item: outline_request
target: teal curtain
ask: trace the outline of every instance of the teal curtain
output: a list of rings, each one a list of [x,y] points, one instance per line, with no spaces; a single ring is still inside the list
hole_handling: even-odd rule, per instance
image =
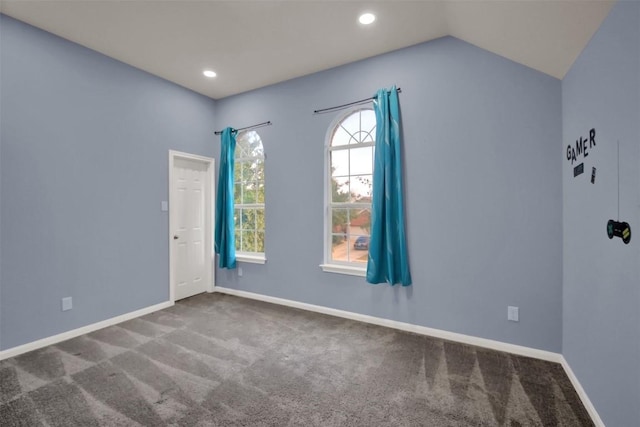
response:
[[[228,127],[222,131],[221,138],[221,150],[217,191],[216,198],[215,251],[219,256],[219,267],[232,269],[236,268],[235,244],[234,207],[234,158],[236,142],[235,132],[232,128]]]
[[[412,281],[409,269],[404,220],[403,192],[400,117],[397,89],[394,85],[390,90],[380,89],[374,98],[374,108],[376,116],[376,132],[371,223],[371,233],[366,276],[367,282],[375,284],[388,282],[392,285],[400,283],[404,286],[410,285]]]

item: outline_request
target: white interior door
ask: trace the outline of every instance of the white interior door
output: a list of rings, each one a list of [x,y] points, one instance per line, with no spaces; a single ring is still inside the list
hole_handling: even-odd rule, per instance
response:
[[[190,158],[184,157],[172,152],[172,168],[170,209],[171,223],[171,267],[173,300],[181,299],[207,291],[212,291],[212,217],[213,159],[203,160],[194,156]]]

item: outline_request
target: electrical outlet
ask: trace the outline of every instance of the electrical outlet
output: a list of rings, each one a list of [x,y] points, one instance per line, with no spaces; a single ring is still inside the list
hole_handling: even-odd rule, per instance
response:
[[[243,276],[243,271],[241,267],[239,268],[238,269],[238,276],[241,277]]]
[[[72,297],[65,297],[67,298],[62,298],[62,311],[67,311],[72,309]]]
[[[514,306],[508,306],[508,320],[511,321],[515,322],[519,322],[519,308]]]

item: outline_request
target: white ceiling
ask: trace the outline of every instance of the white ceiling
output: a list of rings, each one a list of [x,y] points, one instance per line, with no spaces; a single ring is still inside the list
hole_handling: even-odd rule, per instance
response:
[[[1,12],[208,96],[217,99],[444,36],[450,35],[558,78],[563,77],[608,13],[614,0],[465,0],[415,1],[396,0],[376,1],[323,1],[305,0],[291,1],[137,0],[0,0]],[[356,22],[363,10],[377,14],[377,21],[366,28]],[[215,70],[219,76],[209,80],[201,74],[206,67]]]

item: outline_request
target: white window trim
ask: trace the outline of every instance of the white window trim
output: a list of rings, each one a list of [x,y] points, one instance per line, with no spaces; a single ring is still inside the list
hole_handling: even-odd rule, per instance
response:
[[[328,264],[321,264],[320,268],[325,272],[349,275],[357,276],[362,277],[366,277],[366,267],[360,268],[349,265],[345,265],[334,263]]]
[[[331,242],[333,233],[331,226],[331,199],[332,195],[330,190],[331,186],[330,158],[331,148],[331,140],[336,126],[349,116],[354,113],[361,110],[374,110],[370,107],[359,105],[346,110],[343,114],[339,115],[333,120],[329,126],[325,137],[324,158],[324,206],[325,210],[324,219],[324,262],[319,265],[323,272],[342,274],[362,277],[366,277],[367,264],[359,266],[354,263],[332,260],[332,246]],[[375,141],[370,144],[362,144],[357,146],[375,146]],[[359,205],[357,202],[350,204],[344,204],[347,208],[351,205]],[[349,145],[339,149],[348,149]]]
[[[267,260],[265,254],[266,253],[240,253],[236,252],[236,260],[240,262],[250,263],[257,264],[265,264]]]

